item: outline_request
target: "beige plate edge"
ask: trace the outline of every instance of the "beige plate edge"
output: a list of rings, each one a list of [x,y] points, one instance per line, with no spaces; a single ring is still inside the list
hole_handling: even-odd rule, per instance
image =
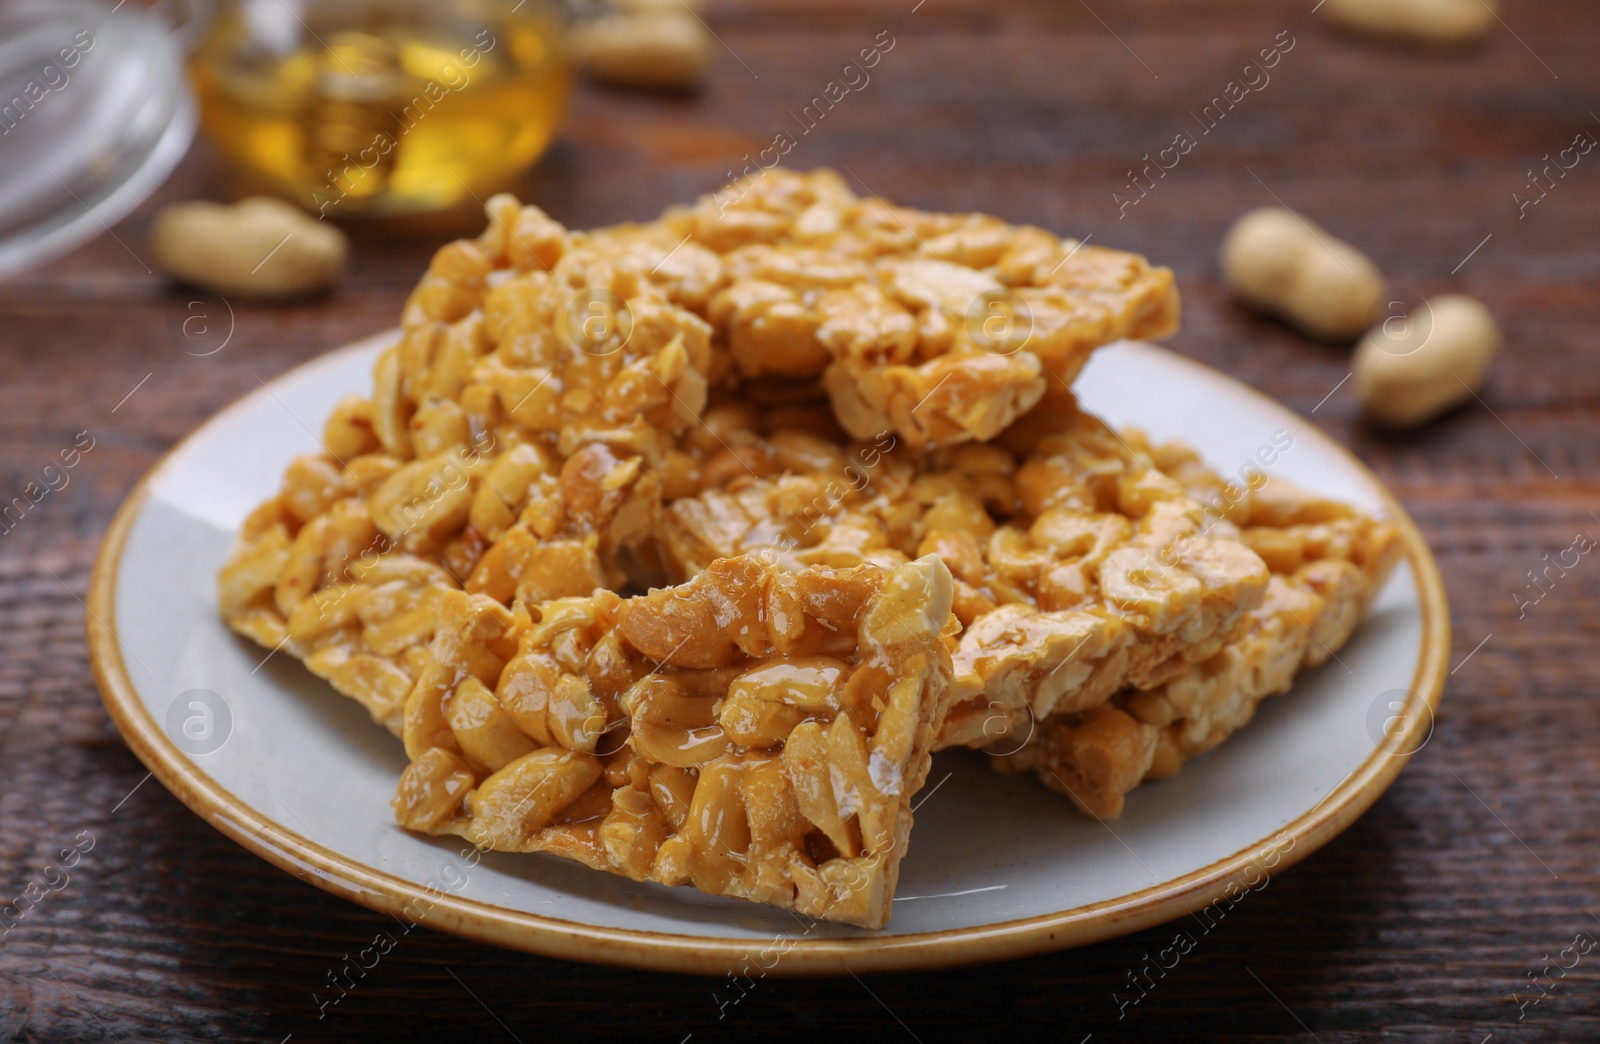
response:
[[[193,434],[162,455],[130,492],[109,527],[91,572],[86,615],[88,647],[94,676],[107,711],[136,757],[185,805],[232,840],[299,879],[374,910],[395,915],[407,910],[431,928],[500,946],[572,960],[678,973],[720,975],[747,965],[775,944],[600,927],[512,910],[435,892],[353,861],[275,823],[237,799],[180,752],[146,710],[127,674],[114,624],[116,576],[127,537],[145,501],[150,479]],[[766,972],[782,976],[902,971],[994,961],[1081,946],[1137,931],[1192,913],[1234,890],[1260,883],[1261,871],[1279,872],[1320,848],[1358,819],[1396,779],[1410,756],[1377,750],[1320,803],[1273,835],[1196,871],[1122,897],[1046,915],[977,927],[898,936],[784,940],[781,958]],[[1435,560],[1409,515],[1377,477],[1343,446],[1313,427],[1313,432],[1371,481],[1401,536],[1422,607],[1422,650],[1403,714],[1411,721],[1432,721],[1444,688],[1451,639],[1447,602]],[[1182,361],[1282,409],[1281,404],[1216,370],[1182,356]]]

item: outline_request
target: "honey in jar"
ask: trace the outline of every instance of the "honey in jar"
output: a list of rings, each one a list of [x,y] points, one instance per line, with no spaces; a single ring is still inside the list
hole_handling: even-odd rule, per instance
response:
[[[202,127],[216,147],[255,181],[323,216],[410,213],[443,209],[492,192],[531,165],[547,148],[565,108],[571,78],[560,47],[560,24],[552,6],[539,2],[388,3],[360,2],[305,4],[287,0],[242,0],[221,6],[204,28],[190,60],[190,74],[200,101]]]

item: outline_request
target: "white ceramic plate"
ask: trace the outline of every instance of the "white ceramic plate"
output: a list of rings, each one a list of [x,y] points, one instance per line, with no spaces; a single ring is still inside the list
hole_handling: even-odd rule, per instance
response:
[[[421,838],[394,825],[388,803],[406,759],[394,737],[286,655],[272,655],[229,632],[217,617],[214,579],[244,514],[275,489],[290,457],[319,449],[313,433],[342,394],[370,391],[370,367],[388,333],[303,365],[223,411],[172,451],[130,496],[109,533],[91,585],[90,647],[106,705],[134,751],[174,793],[227,835],[300,878],[378,910],[425,910],[428,925],[495,943],[570,958],[714,974],[777,954],[772,974],[947,966],[1081,944],[1175,918],[1310,853],[1353,821],[1399,773],[1407,751],[1383,740],[1383,722],[1397,715],[1430,723],[1444,677],[1449,623],[1436,567],[1408,518],[1368,470],[1305,420],[1216,372],[1151,345],[1121,344],[1098,351],[1076,386],[1086,407],[1118,426],[1138,425],[1158,439],[1182,437],[1224,473],[1236,472],[1280,431],[1294,439],[1268,473],[1389,516],[1403,531],[1409,567],[1399,568],[1339,660],[1307,674],[1219,750],[1188,763],[1176,778],[1136,789],[1122,818],[1102,825],[1027,778],[1003,778],[966,751],[938,754],[920,805],[889,928],[879,932],[802,922],[784,911],[616,878],[544,856],[489,854],[478,861],[460,840]]]

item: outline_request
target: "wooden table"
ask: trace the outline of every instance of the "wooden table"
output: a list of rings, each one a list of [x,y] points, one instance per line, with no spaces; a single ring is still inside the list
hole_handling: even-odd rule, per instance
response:
[[[1535,597],[1526,574],[1582,534],[1600,537],[1600,373],[1591,365],[1600,317],[1600,153],[1583,158],[1518,219],[1530,168],[1600,125],[1600,7],[1505,1],[1502,25],[1465,55],[1429,55],[1334,34],[1304,0],[1227,4],[1172,0],[843,2],[718,0],[707,17],[724,43],[710,87],[692,101],[582,90],[560,144],[519,190],[574,227],[641,217],[715,187],[746,152],[761,148],[883,31],[894,48],[785,158],[794,167],[831,165],[886,198],[930,208],[984,210],[1148,254],[1178,271],[1185,322],[1172,344],[1308,414],[1373,466],[1413,512],[1438,555],[1453,606],[1456,663],[1434,737],[1384,799],[1338,841],[1272,882],[1120,1020],[1113,994],[1170,927],[1051,956],[931,974],[820,981],[761,981],[720,1018],[727,981],[608,970],[511,953],[425,932],[320,1019],[312,994],[386,919],[294,880],[224,839],[153,782],[107,723],[85,657],[81,599],[99,538],[122,496],[157,456],[224,404],[316,354],[389,325],[440,236],[356,227],[353,273],[333,297],[291,307],[239,307],[228,348],[207,358],[184,354],[189,299],[144,269],[148,221],[159,203],[232,191],[202,144],[157,197],[93,244],[0,285],[0,424],[5,498],[13,497],[84,430],[95,442],[70,478],[0,540],[0,895],[19,894],[62,846],[93,839],[71,876],[0,942],[0,1039],[13,1040],[224,1038],[253,1040],[636,1037],[672,1042],[791,1032],[812,1039],[872,1033],[886,1039],[1261,1039],[1514,1041],[1600,1039],[1600,952],[1532,984],[1581,931],[1600,936],[1596,672],[1600,561],[1586,559],[1520,616],[1514,596]],[[1412,435],[1386,435],[1359,420],[1345,347],[1317,345],[1234,306],[1221,288],[1214,253],[1226,224],[1245,209],[1280,201],[1303,210],[1375,257],[1403,302],[1450,290],[1481,296],[1503,323],[1508,345],[1479,401]],[[1195,117],[1261,50],[1293,40],[1264,82],[1205,135]],[[1119,217],[1129,175],[1182,131],[1199,143]]]

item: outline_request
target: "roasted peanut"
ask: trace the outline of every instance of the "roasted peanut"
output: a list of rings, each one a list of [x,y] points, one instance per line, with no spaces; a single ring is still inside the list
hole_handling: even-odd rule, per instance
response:
[[[1322,7],[1325,17],[1343,27],[1375,35],[1399,38],[1424,43],[1450,46],[1465,43],[1482,35],[1496,19],[1496,0],[1329,0]]]
[[[1370,325],[1385,289],[1384,279],[1374,264],[1356,248],[1329,235],[1304,216],[1282,208],[1261,208],[1243,215],[1230,228],[1221,247],[1221,263],[1230,289],[1249,306],[1279,315],[1311,335],[1328,340],[1343,340],[1356,337]]]
[[[1397,428],[1413,427],[1472,397],[1484,381],[1492,359],[1501,346],[1501,335],[1488,309],[1476,299],[1459,295],[1446,295],[1428,300],[1404,324],[1394,318],[1370,331],[1358,347],[1354,362],[1354,388],[1368,415],[1385,424]]]
[[[373,409],[371,401],[355,394],[345,395],[335,407],[324,427],[323,442],[328,451],[340,460],[347,462],[363,455],[377,451],[381,445],[373,429]]]
[[[710,35],[699,18],[683,10],[663,7],[652,10],[608,16],[579,26],[571,33],[570,44],[578,65],[596,79],[625,86],[667,90],[691,90],[702,81],[710,65],[712,50]]]
[[[231,205],[200,201],[172,204],[157,215],[151,230],[151,249],[156,264],[173,279],[225,294],[262,297],[292,297],[325,289],[341,278],[349,247],[344,234],[329,223],[314,220],[291,204],[267,197],[252,197]]]
[[[537,744],[515,726],[513,719],[503,710],[492,692],[474,677],[468,676],[459,683],[447,701],[445,712],[446,720],[468,761],[486,776],[503,768],[511,762],[537,749]]]
[[[448,822],[460,809],[467,793],[474,786],[475,778],[469,767],[458,757],[442,749],[434,748],[427,751],[406,769],[391,804],[398,821],[409,829],[429,830]]]
[[[512,762],[483,781],[466,799],[471,815],[469,839],[481,845],[503,851],[518,851],[554,816],[577,798],[601,776],[602,767],[598,759],[582,753],[551,748],[534,751]]]
[[[631,746],[654,763],[683,768],[701,768],[727,751],[729,746],[727,737],[716,721],[716,700],[687,694],[673,678],[658,676],[643,678],[623,699],[631,714]]]

